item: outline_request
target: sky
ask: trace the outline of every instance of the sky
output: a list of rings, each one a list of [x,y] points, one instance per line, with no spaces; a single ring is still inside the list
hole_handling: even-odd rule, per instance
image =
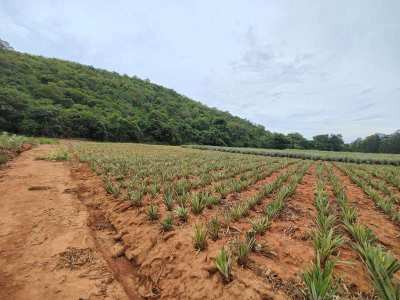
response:
[[[391,133],[400,128],[400,0],[351,0],[327,1],[313,0],[293,1],[246,0],[178,0],[114,1],[0,0],[0,38],[8,42],[18,51],[70,60],[121,73],[140,77],[173,89],[193,99],[265,126],[269,130],[282,133],[299,132],[308,138],[322,133],[341,133],[347,142],[375,133]]]

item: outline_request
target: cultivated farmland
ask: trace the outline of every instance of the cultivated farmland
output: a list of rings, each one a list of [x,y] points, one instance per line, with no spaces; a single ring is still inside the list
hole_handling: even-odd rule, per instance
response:
[[[330,299],[337,296],[347,299],[398,299],[399,294],[400,222],[399,188],[400,176],[399,167],[354,164],[207,151],[176,147],[133,144],[77,143],[72,147],[75,175],[82,180],[81,197],[102,212],[101,224],[106,223],[117,231],[118,255],[122,255],[135,266],[134,279],[138,293],[143,297],[180,298],[273,299]]]

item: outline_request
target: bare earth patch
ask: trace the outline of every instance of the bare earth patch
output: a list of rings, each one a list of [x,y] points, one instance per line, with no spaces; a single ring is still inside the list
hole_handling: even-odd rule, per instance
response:
[[[1,170],[0,195],[0,299],[26,300],[49,299],[128,299],[123,287],[116,281],[112,271],[96,246],[96,240],[91,229],[87,226],[88,212],[85,206],[79,200],[74,192],[65,194],[66,190],[74,191],[75,184],[70,175],[70,167],[64,164],[34,159],[39,156],[43,156],[50,152],[55,146],[44,145],[25,152],[10,162],[8,167]]]

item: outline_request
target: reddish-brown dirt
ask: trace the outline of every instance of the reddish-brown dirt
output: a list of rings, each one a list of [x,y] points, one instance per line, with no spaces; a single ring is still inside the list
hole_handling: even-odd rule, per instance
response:
[[[24,152],[12,161],[8,165],[0,174],[0,299],[26,300],[45,299],[128,299],[123,287],[115,279],[112,271],[96,245],[96,240],[87,224],[89,214],[86,208],[78,199],[74,193],[76,186],[70,175],[70,169],[66,164],[38,160],[34,158],[45,155],[55,147],[46,145]]]

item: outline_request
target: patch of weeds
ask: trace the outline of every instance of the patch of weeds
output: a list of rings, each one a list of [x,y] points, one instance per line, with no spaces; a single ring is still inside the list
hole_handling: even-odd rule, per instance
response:
[[[36,158],[40,160],[55,161],[69,161],[71,158],[71,153],[65,148],[58,148],[57,150],[53,151],[46,156],[40,157]]]

